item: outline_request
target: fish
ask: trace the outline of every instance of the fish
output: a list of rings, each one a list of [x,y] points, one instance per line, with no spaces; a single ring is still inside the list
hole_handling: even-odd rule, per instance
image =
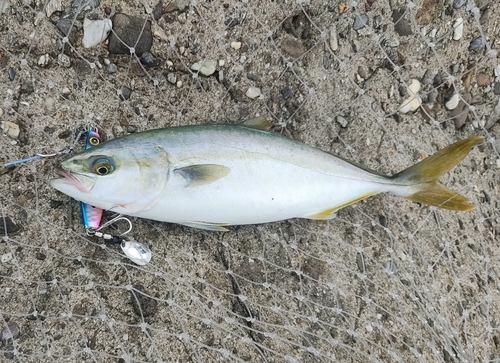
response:
[[[265,223],[296,218],[320,220],[332,219],[339,209],[380,193],[390,193],[419,203],[457,211],[467,211],[475,208],[467,198],[439,184],[438,179],[467,156],[472,147],[482,142],[483,136],[476,136],[454,143],[393,176],[383,175],[306,144],[267,130],[268,125],[254,121],[244,125],[218,124],[180,126],[144,131],[107,141],[72,157],[61,163],[57,178],[49,181],[53,188],[75,199],[91,205],[125,215],[178,224],[206,230],[225,231],[227,226]]]

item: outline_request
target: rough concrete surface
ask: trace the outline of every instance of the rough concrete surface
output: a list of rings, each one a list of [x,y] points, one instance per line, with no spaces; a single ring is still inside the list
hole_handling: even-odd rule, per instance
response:
[[[379,195],[340,210],[331,221],[292,220],[255,226],[235,226],[223,234],[134,218],[132,236],[153,250],[152,263],[140,267],[125,258],[120,248],[84,234],[78,204],[52,189],[48,182],[65,155],[0,168],[0,262],[0,326],[19,326],[20,334],[0,333],[0,361],[39,362],[332,362],[495,362],[499,360],[499,176],[499,78],[498,45],[500,10],[495,1],[401,0],[326,1],[180,0],[162,4],[140,1],[61,1],[0,0],[0,154],[1,163],[61,150],[73,145],[78,152],[84,147],[73,139],[81,126],[96,125],[105,139],[152,128],[216,122],[235,123],[260,115],[273,121],[273,130],[385,174],[394,174],[457,140],[481,134],[486,140],[441,180],[445,185],[467,196],[477,208],[470,212],[443,211],[387,195]],[[107,41],[93,48],[82,47],[84,19],[113,19],[116,14],[125,14],[144,25],[132,32],[153,32],[151,56],[132,54],[110,54]],[[421,105],[415,112],[399,112],[413,79],[419,80]],[[193,63],[215,61],[216,70],[208,76],[190,69]],[[459,94],[459,112],[445,108],[454,94]],[[255,98],[245,95],[250,87],[261,89]],[[111,234],[127,228],[119,223]]]

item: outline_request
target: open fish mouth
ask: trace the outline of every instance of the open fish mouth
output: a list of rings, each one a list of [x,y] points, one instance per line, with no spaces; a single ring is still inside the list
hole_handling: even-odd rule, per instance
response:
[[[75,175],[70,171],[62,169],[57,170],[57,174],[59,178],[54,179],[65,184],[71,185],[77,188],[81,192],[90,192],[92,189],[96,181],[95,178],[90,177],[80,174]]]

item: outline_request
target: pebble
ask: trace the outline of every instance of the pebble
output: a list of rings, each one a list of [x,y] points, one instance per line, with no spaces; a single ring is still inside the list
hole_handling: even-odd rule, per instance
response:
[[[58,64],[65,68],[69,68],[71,65],[71,61],[68,55],[62,53],[58,55]]]
[[[42,55],[38,58],[37,65],[42,68],[47,68],[50,63],[50,56],[47,54],[43,54],[45,55]]]
[[[393,10],[392,15],[392,20],[394,24],[394,29],[399,35],[404,36],[408,36],[413,34],[412,27],[411,29],[411,24],[405,17],[404,19],[405,9],[400,9],[402,10]]]
[[[336,51],[338,48],[338,42],[337,29],[334,23],[330,29],[330,33],[329,44],[332,51]]]
[[[44,108],[46,113],[52,113],[55,109],[55,105],[56,101],[52,96],[51,98],[50,96],[46,98],[44,104]]]
[[[109,73],[107,74],[113,74],[117,72],[117,65],[113,63],[111,63],[106,67],[106,71]]]
[[[346,128],[348,124],[348,120],[344,117],[340,115],[337,115],[335,118],[336,122],[337,122],[342,126],[340,127]]]
[[[63,10],[61,0],[51,0],[46,3],[45,10],[47,18],[50,18],[51,16],[54,12]]]
[[[289,55],[295,58],[299,58],[302,54],[306,52],[306,48],[304,46],[299,40],[288,38],[287,38],[282,41],[281,46],[282,50]]]
[[[19,228],[15,222],[8,216],[4,216],[6,217],[0,217],[0,235],[7,235],[17,233],[19,230]]]
[[[287,100],[291,97],[293,93],[292,90],[289,86],[286,86],[285,88],[281,90],[281,94],[284,99]]]
[[[20,132],[20,126],[15,123],[8,121],[2,121],[1,126],[2,129],[5,134],[11,138],[16,140],[19,136]]]
[[[495,82],[494,84],[493,91],[495,95],[500,95],[500,82]]]
[[[448,110],[452,110],[454,109],[458,106],[460,99],[459,94],[457,93],[453,95],[448,102],[446,102],[445,106]]]
[[[11,261],[13,258],[13,254],[10,252],[8,252],[6,253],[2,255],[1,254],[0,260],[3,264],[4,263]]]
[[[471,41],[469,48],[470,51],[477,52],[481,50],[485,46],[482,36],[480,36]]]
[[[83,38],[82,43],[85,48],[90,48],[98,45],[102,43],[108,36],[112,28],[112,23],[111,19],[92,20],[85,18],[83,25],[84,34]]]
[[[500,97],[498,101],[498,102],[493,110],[489,113],[489,117],[485,125],[485,127],[487,130],[489,129],[496,123],[500,120]]]
[[[15,70],[11,67],[9,67],[8,72],[8,76],[10,81],[13,81],[15,78],[15,74],[16,76]]]
[[[453,119],[455,128],[457,130],[461,129],[465,123],[469,112],[469,108],[466,103],[465,103],[461,100],[460,100],[456,108],[451,111],[451,118]]]
[[[453,7],[454,9],[458,9],[464,6],[467,2],[467,0],[454,0],[453,3]]]
[[[246,93],[246,96],[251,99],[255,99],[259,97],[261,95],[261,91],[260,88],[254,87],[249,87]]]
[[[353,30],[357,31],[363,28],[369,24],[369,19],[368,15],[364,14],[360,14],[355,17],[353,24]]]
[[[21,85],[20,92],[23,94],[28,94],[28,95],[34,92],[34,87],[32,83],[24,83]]]
[[[63,13],[62,18],[74,19],[76,15],[76,19],[80,20],[84,19],[85,15],[93,10],[99,6],[100,2],[99,0],[72,0],[69,6],[65,9]]]
[[[136,17],[121,13],[117,13],[113,19],[113,32],[109,38],[108,51],[112,54],[131,54],[131,47],[138,56],[150,51],[152,44],[151,22],[140,17]]]
[[[0,333],[0,339],[4,345],[5,346],[12,344],[13,340],[18,338],[20,334],[20,328],[18,324],[14,322],[10,321],[3,328]]]
[[[241,48],[241,42],[231,42],[231,44],[230,44],[233,49],[238,50]]]
[[[420,90],[421,86],[420,82],[416,79],[412,79],[411,82],[411,83],[408,87],[408,92],[407,92],[409,96],[413,96],[417,94]]]
[[[460,40],[463,34],[464,25],[463,23],[463,19],[460,17],[456,19],[453,25],[454,30],[453,33],[453,40]]]
[[[167,81],[172,84],[175,85],[177,81],[177,78],[175,74],[173,73],[168,73],[167,77]]]
[[[117,93],[121,101],[127,100],[130,98],[132,91],[129,87],[125,86],[122,86],[121,88]]]
[[[382,19],[380,15],[376,15],[373,19],[373,27],[376,29],[380,29],[382,21]]]
[[[140,60],[142,64],[148,68],[154,67],[158,65],[158,60],[149,52],[145,52],[140,56]]]
[[[478,86],[480,87],[484,87],[490,84],[491,81],[489,76],[483,72],[481,72],[476,75],[476,81]]]
[[[401,105],[399,109],[400,112],[405,114],[409,112],[413,112],[419,108],[422,102],[421,98],[419,95],[415,95],[415,97],[412,97],[405,100]]]
[[[384,46],[394,48],[398,47],[400,44],[399,40],[394,38],[386,38],[388,39],[384,39],[382,43]]]
[[[217,64],[217,62],[212,60],[206,60],[208,61],[197,62],[193,64],[190,68],[195,71],[199,71],[202,75],[206,76],[210,76],[211,75],[215,72]]]

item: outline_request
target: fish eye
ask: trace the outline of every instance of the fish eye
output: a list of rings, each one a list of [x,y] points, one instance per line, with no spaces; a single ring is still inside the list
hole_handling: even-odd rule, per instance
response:
[[[94,173],[102,176],[107,175],[114,171],[114,163],[109,159],[105,157],[103,157],[96,159],[92,164],[92,170]]]
[[[89,138],[89,143],[93,146],[99,145],[100,143],[100,139],[94,136],[93,136]]]

